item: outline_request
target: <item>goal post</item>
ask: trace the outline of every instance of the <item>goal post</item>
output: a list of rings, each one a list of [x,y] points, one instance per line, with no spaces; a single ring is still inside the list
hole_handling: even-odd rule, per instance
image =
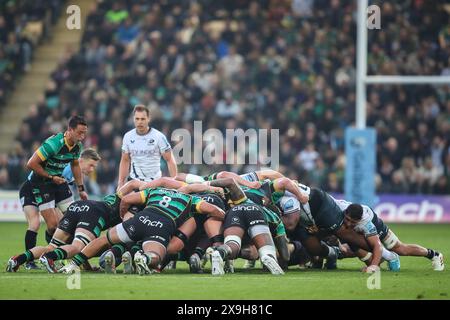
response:
[[[376,160],[376,148],[372,148],[374,141],[369,139],[370,143],[365,143],[368,137],[372,137],[375,129],[366,127],[367,116],[366,111],[367,104],[366,93],[367,85],[372,84],[385,84],[408,85],[431,84],[439,84],[441,85],[450,84],[450,76],[393,76],[375,75],[371,76],[367,75],[368,37],[367,35],[368,31],[367,23],[368,17],[368,0],[356,0],[358,5],[357,10],[357,56],[356,62],[357,66],[356,75],[356,128],[347,128],[345,137],[346,141],[346,155],[345,198],[350,201],[372,205],[376,204],[375,188]],[[381,15],[381,26],[383,20]],[[375,137],[375,147],[376,145],[376,135]],[[361,186],[365,186],[362,191]],[[357,180],[362,178],[364,181]],[[364,172],[363,176],[360,172]]]

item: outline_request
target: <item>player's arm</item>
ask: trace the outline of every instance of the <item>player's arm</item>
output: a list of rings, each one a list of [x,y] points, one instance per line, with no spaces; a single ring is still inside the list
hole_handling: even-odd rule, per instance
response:
[[[146,184],[146,182],[137,180],[130,180],[121,187],[118,189],[117,194],[121,197],[122,197],[134,191],[134,190],[138,190]]]
[[[120,217],[123,219],[128,210],[131,205],[140,205],[145,203],[145,201],[146,197],[144,191],[139,191],[141,192],[134,192],[125,196],[121,199],[120,208]]]
[[[225,212],[220,208],[203,200],[200,200],[195,206],[195,211],[200,214],[206,214],[210,216],[210,217],[214,217],[219,220],[223,220],[225,215]]]
[[[45,178],[50,179],[55,183],[59,185],[64,183],[67,181],[63,178],[58,176],[53,176],[51,175],[44,169],[43,164],[50,155],[50,154],[44,152],[44,151],[42,147],[38,149],[28,161],[27,164],[27,168],[31,170],[36,174],[40,176]]]
[[[371,264],[368,268],[371,266],[375,266],[378,267],[381,261],[382,253],[382,245],[380,241],[379,237],[377,234],[369,236],[366,239],[369,245],[372,250],[372,257]]]
[[[280,265],[287,266],[290,258],[290,255],[288,245],[288,240],[285,234],[275,237],[273,240],[279,255]]]
[[[119,170],[118,185],[117,190],[119,190],[125,183],[127,177],[129,173],[129,170],[131,161],[130,154],[126,152],[122,151],[121,160],[120,159]]]
[[[251,182],[244,179],[235,173],[227,171],[222,171],[217,174],[217,179],[224,178],[232,178],[240,185],[241,185],[254,189],[258,189],[261,187],[261,183],[259,181]]]
[[[89,199],[88,198],[87,194],[84,188],[83,181],[83,177],[80,165],[79,164],[79,160],[76,159],[71,162],[71,168],[76,185],[79,193],[80,199],[85,200]]]
[[[305,194],[301,193],[297,185],[290,179],[285,177],[283,178],[279,178],[273,181],[273,184],[275,191],[288,191],[295,195],[296,198],[303,204],[308,202],[309,200],[309,196]]]
[[[281,178],[285,177],[284,176],[284,175],[277,171],[268,169],[268,170],[257,171],[256,173],[258,177],[259,180],[264,180],[266,179],[273,180]]]
[[[221,187],[217,187],[211,186],[206,183],[193,183],[195,184],[191,184],[185,185],[178,189],[179,192],[188,194],[195,193],[208,192],[217,193],[224,197],[224,191]]]
[[[177,174],[174,179],[178,181],[180,181],[185,182],[189,184],[194,183],[200,183],[205,181],[205,179],[201,176],[193,174],[187,173],[177,173]]]
[[[207,186],[208,185],[216,187],[227,188],[230,192],[230,199],[232,200],[235,205],[243,202],[248,199],[244,192],[239,186],[233,178],[226,178],[222,179],[214,180],[207,182]]]
[[[172,177],[176,177],[177,175],[177,165],[175,161],[175,158],[171,149],[168,150],[162,154],[162,156],[167,163],[169,174]]]

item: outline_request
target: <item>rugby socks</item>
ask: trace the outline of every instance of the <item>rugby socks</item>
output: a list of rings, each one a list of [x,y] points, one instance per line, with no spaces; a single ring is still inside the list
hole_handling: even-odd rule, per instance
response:
[[[25,236],[25,249],[28,250],[29,250],[35,247],[37,242],[37,232],[35,232],[31,230],[27,230]]]
[[[196,253],[201,259],[204,255],[206,250],[200,247],[196,247],[194,251],[194,253]]]
[[[79,253],[73,257],[72,261],[78,266],[79,266],[85,263],[88,259],[83,253]]]
[[[435,251],[432,249],[427,249],[427,256],[425,256],[429,259],[431,259],[435,256],[439,255],[439,252]]]
[[[135,254],[140,250],[141,250],[141,246],[137,244],[136,244],[132,246],[130,250],[130,253],[133,258]]]
[[[45,232],[45,238],[47,243],[50,244],[52,237],[48,231],[47,229]]]
[[[230,247],[226,244],[224,244],[220,246],[215,249],[219,252],[221,256],[224,261],[228,259],[228,257],[232,255],[232,251]]]
[[[17,259],[18,264],[21,265],[27,262],[33,261],[34,259],[33,253],[29,250],[26,251],[26,252],[18,256]]]
[[[110,251],[112,252],[115,258],[116,261],[118,257],[120,260],[122,256],[125,252],[126,251],[124,246],[121,244],[117,244],[113,245]]]
[[[47,258],[55,261],[56,260],[63,260],[67,258],[67,253],[64,249],[60,248],[56,248],[56,249],[52,251],[45,254],[44,256]]]

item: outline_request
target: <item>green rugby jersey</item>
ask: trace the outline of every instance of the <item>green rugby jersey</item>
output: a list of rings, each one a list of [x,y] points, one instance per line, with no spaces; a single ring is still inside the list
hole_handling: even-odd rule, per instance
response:
[[[140,192],[141,198],[147,207],[156,208],[160,212],[173,220],[175,224],[179,225],[194,214],[200,212],[199,207],[200,203],[203,201],[200,197],[188,195],[174,190],[162,188],[149,188]]]
[[[286,231],[283,223],[279,215],[273,211],[266,207],[257,203],[256,203],[250,199],[248,199],[242,203],[247,204],[251,204],[256,205],[261,208],[264,216],[265,221],[268,225],[273,238],[281,236],[286,235]]]
[[[280,217],[274,212],[265,207],[262,207],[264,214],[265,220],[268,225],[272,235],[274,238],[277,237],[281,236],[286,235],[286,231],[283,223]]]
[[[262,183],[261,188],[257,189],[253,189],[243,186],[241,186],[245,193],[247,197],[251,199],[254,202],[260,205],[263,205],[262,201],[264,197],[269,198],[274,205],[277,204],[284,195],[284,191],[275,190],[274,181],[266,180],[260,182]]]
[[[103,202],[108,206],[111,208],[110,214],[109,219],[110,217],[109,226],[113,226],[117,224],[122,222],[122,220],[120,216],[120,207],[121,199],[116,192],[115,194],[111,194],[104,197],[103,196],[102,202]]]
[[[43,169],[50,175],[57,176],[61,176],[64,168],[74,160],[79,159],[83,145],[79,142],[70,148],[63,133],[59,133],[50,137],[40,146],[36,152],[39,157],[43,162]],[[51,181],[32,172],[31,173],[28,178],[31,182],[51,182]]]

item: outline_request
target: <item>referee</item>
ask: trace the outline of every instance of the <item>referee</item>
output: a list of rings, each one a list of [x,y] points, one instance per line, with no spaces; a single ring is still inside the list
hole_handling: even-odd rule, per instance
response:
[[[135,128],[127,132],[123,137],[122,150],[122,154],[119,168],[118,189],[122,187],[127,181],[132,179],[149,182],[162,176],[160,165],[161,155],[167,163],[170,177],[175,177],[177,174],[177,165],[173,155],[171,146],[164,134],[156,129],[149,126],[150,120],[150,111],[143,105],[136,105],[133,111]]]

